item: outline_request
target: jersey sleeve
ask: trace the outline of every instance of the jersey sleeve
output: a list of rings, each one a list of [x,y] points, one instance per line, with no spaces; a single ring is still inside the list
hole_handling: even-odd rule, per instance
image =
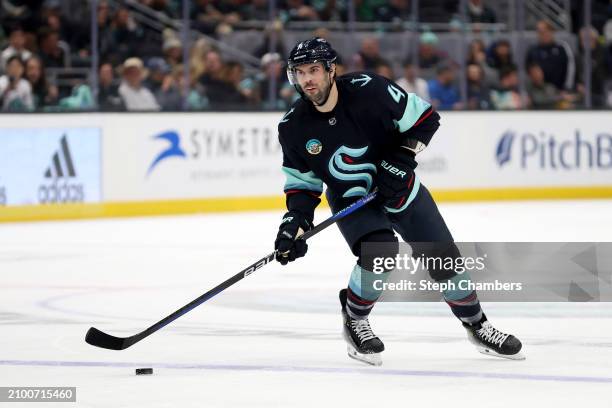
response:
[[[439,115],[434,110],[431,104],[413,93],[407,93],[397,84],[383,77],[377,76],[373,83],[373,89],[370,91],[376,93],[373,96],[377,102],[378,109],[381,109],[381,116],[385,122],[386,128],[399,132],[401,136],[400,140],[405,140],[409,138],[415,139],[427,145],[430,141],[439,126]]]
[[[307,217],[312,222],[314,215],[314,211],[320,202],[320,196],[323,190],[323,181],[312,172],[303,160],[295,153],[282,136],[280,126],[279,127],[279,140],[282,148],[283,156],[282,170],[286,178],[284,189],[286,197],[286,206],[289,211],[293,210],[298,211]]]

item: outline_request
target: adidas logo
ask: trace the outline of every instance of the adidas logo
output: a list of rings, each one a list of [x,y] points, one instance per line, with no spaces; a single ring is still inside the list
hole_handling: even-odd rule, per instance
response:
[[[38,198],[40,204],[55,203],[83,202],[85,198],[84,191],[84,187],[82,183],[72,182],[77,176],[72,156],[66,135],[64,134],[60,140],[60,145],[58,150],[53,154],[50,164],[44,173],[45,182],[40,185],[38,191]]]
[[[44,175],[45,178],[60,178],[65,176],[70,177],[76,177],[76,175],[71,154],[65,133],[60,140],[60,150],[54,153],[52,160],[52,164],[49,166]],[[60,161],[60,155],[64,159]],[[62,161],[64,162],[64,166],[62,166]]]

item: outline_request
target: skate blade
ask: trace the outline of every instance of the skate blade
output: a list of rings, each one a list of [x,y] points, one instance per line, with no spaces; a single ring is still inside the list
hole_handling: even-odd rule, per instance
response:
[[[489,349],[485,347],[481,347],[477,346],[477,350],[481,353],[490,356],[514,360],[525,360],[526,358],[521,352],[511,355],[507,355],[498,353],[493,350]]]
[[[358,361],[363,362],[370,365],[377,366],[382,366],[382,359],[380,353],[375,353],[369,354],[359,353],[356,349],[349,345],[347,345],[347,353],[349,357]]]

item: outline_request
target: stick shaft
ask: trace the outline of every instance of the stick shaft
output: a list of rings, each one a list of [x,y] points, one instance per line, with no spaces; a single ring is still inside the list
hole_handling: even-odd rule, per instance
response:
[[[109,335],[93,327],[89,329],[85,337],[86,342],[94,346],[117,350],[122,350],[149,336],[195,308],[274,260],[276,252],[272,252],[247,267],[197,298],[164,318],[143,331],[133,336],[122,338]],[[306,240],[327,228],[329,226],[367,204],[375,198],[376,193],[374,192],[363,197],[354,203],[333,215],[310,230],[304,233],[300,238]]]

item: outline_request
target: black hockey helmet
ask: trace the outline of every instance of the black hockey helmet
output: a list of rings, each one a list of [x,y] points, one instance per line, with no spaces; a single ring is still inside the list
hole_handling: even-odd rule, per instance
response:
[[[294,47],[290,53],[287,64],[287,75],[290,83],[296,87],[300,93],[302,93],[295,75],[295,67],[300,65],[321,62],[327,71],[331,71],[331,64],[335,62],[337,58],[337,53],[325,39],[318,37],[314,37],[314,38],[300,42]]]

